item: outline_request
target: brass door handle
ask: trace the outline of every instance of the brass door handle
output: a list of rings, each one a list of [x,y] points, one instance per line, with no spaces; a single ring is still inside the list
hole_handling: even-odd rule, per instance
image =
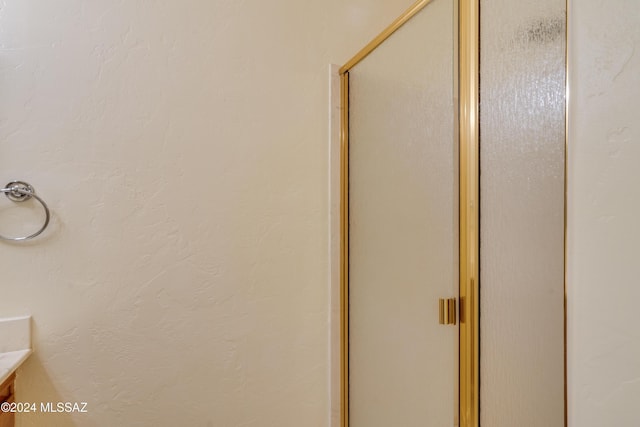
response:
[[[450,298],[448,299],[439,299],[439,323],[443,325],[457,325],[457,309],[456,298]]]

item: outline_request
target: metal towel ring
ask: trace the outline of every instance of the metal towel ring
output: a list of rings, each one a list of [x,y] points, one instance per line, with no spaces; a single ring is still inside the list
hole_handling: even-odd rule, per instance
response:
[[[48,206],[40,197],[36,195],[33,187],[28,183],[21,181],[12,181],[5,186],[0,192],[5,194],[6,197],[15,202],[23,202],[28,200],[34,198],[41,204],[44,209],[45,215],[45,219],[44,223],[40,229],[34,233],[23,237],[7,237],[0,235],[0,240],[13,241],[23,241],[33,239],[42,233],[48,226],[50,219],[50,212]]]

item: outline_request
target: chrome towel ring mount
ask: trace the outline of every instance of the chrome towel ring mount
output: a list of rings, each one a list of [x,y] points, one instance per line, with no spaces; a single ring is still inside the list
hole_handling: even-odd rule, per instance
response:
[[[35,189],[28,183],[21,181],[12,181],[5,185],[0,191],[2,193],[13,202],[23,202],[32,199],[32,198],[38,201],[43,207],[45,215],[45,219],[43,224],[40,229],[30,235],[19,237],[8,237],[0,235],[0,240],[13,241],[24,241],[32,239],[40,235],[48,226],[50,219],[50,212],[46,203],[39,196],[35,194]]]

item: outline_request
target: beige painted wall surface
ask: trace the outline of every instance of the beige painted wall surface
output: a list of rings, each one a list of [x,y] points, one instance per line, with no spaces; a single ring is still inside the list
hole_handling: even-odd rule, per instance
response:
[[[568,193],[568,229],[569,413],[571,427],[640,426],[640,335],[638,303],[640,296],[638,277],[640,229],[637,224],[640,213],[639,169],[640,149],[640,125],[638,100],[640,96],[640,3],[636,0],[604,1],[570,1],[570,89]]]
[[[0,181],[18,178],[31,182],[53,210],[53,222],[45,237],[25,245],[0,244],[2,267],[0,316],[34,314],[35,353],[19,373],[18,401],[88,401],[88,415],[20,415],[19,426],[309,426],[325,426],[329,423],[328,303],[328,123],[329,63],[343,63],[413,1],[378,2],[363,0],[313,2],[292,0],[204,1],[11,0],[2,2],[0,14]],[[10,210],[4,201],[0,232],[21,231],[20,223],[36,226],[37,209]]]

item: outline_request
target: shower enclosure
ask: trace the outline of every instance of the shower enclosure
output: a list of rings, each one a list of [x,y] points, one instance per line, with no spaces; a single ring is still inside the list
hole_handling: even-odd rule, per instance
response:
[[[514,4],[498,0],[420,0],[342,68],[342,206],[341,210],[342,404],[342,425],[354,427],[421,426],[510,426],[553,427],[565,425],[564,394],[564,195],[565,3],[555,0]]]

